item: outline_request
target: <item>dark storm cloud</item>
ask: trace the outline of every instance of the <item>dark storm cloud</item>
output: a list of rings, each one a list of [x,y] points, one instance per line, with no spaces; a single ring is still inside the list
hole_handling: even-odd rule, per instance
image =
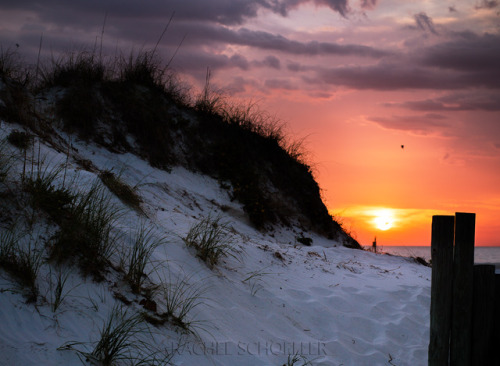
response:
[[[268,32],[251,30],[243,27],[235,30],[229,28],[205,23],[197,24],[193,24],[189,22],[175,25],[172,29],[173,36],[187,34],[187,39],[190,45],[229,44],[253,47],[262,50],[267,50],[278,51],[295,55],[317,56],[326,55],[355,56],[373,58],[382,58],[394,54],[390,51],[384,50],[362,45],[350,44],[339,44],[331,42],[320,42],[316,41],[302,42],[290,39],[281,35]]]
[[[343,16],[346,16],[350,9],[348,5],[348,1],[346,0],[314,0],[314,2],[318,5],[324,5],[339,13]]]
[[[183,73],[188,73],[200,77],[204,77],[207,67],[213,71],[224,69],[235,68],[239,69],[243,71],[248,71],[252,64],[243,56],[238,54],[231,56],[220,54],[215,54],[202,51],[192,50],[178,53],[172,63],[172,68]]]
[[[427,47],[416,47],[393,57],[387,57],[376,63],[369,65],[353,65],[327,68],[318,66],[306,66],[297,62],[289,63],[286,68],[293,72],[306,72],[313,71],[314,76],[308,78],[309,83],[321,85],[325,83],[336,86],[344,86],[355,89],[388,90],[420,89],[451,90],[477,88],[500,89],[500,35],[493,35],[489,34],[479,35],[469,32],[449,35],[450,40]],[[465,100],[462,108],[472,108],[473,104],[465,104]],[[491,108],[491,103],[485,102],[483,108]]]
[[[386,103],[385,106],[390,107],[400,107],[416,111],[433,111],[437,112],[452,111],[500,111],[500,95],[496,94],[489,94],[476,92],[474,93],[455,93],[433,99],[428,99],[416,101],[409,101],[402,103]]]
[[[499,6],[499,2],[495,0],[483,0],[478,3],[477,4],[475,8],[478,9],[493,9]]]
[[[348,55],[379,58],[392,54],[388,51],[375,49],[371,47],[360,45],[341,45],[334,43],[313,41],[305,42],[294,41],[280,35],[262,31],[254,31],[243,28],[235,32],[230,33],[228,41],[238,44],[256,47],[262,49],[269,49],[277,51],[281,51],[293,54],[313,56],[320,55]]]
[[[330,69],[318,69],[317,76],[313,81],[317,83],[325,83],[333,85],[341,85],[356,89],[383,90],[420,89],[458,89],[466,86],[466,83],[453,75],[401,63],[380,63],[376,65],[351,67],[342,67]]]
[[[267,6],[277,13],[279,13],[285,17],[290,11],[305,3],[312,3],[318,6],[323,6],[327,7],[345,17],[350,12],[350,8],[347,0],[280,0],[272,0],[267,2],[266,6]]]
[[[289,62],[287,65],[287,69],[290,71],[294,72],[298,72],[302,70],[303,68],[301,64],[297,62]]]
[[[295,90],[299,88],[288,79],[269,79],[265,81],[265,85],[267,88],[274,89]]]
[[[432,20],[426,13],[422,12],[414,15],[414,19],[418,28],[419,29],[427,32],[427,31],[437,35],[438,33],[435,28],[434,24]]]
[[[361,8],[366,9],[374,9],[376,7],[378,0],[361,0]]]
[[[102,17],[107,10],[116,17],[129,19],[167,17],[174,11],[179,19],[203,20],[217,22],[225,24],[241,24],[245,18],[251,18],[257,16],[258,9],[263,6],[269,7],[266,0],[249,1],[245,0],[211,0],[205,3],[198,0],[170,0],[166,1],[148,0],[109,0],[105,1],[97,0],[74,0],[70,1],[58,0],[32,1],[34,0],[20,1],[4,0],[0,6],[7,9],[22,9],[35,13],[43,20],[57,22],[57,23],[75,21],[90,14],[102,21]]]
[[[483,73],[486,71],[498,72],[500,63],[500,35],[487,34],[481,35],[477,35],[469,32],[465,32],[457,35],[453,41],[441,43],[435,46],[426,49],[421,58],[420,62],[427,66],[463,71],[473,71],[479,73]]]
[[[263,59],[264,60],[258,61],[253,61],[252,64],[253,65],[257,67],[267,67],[272,68],[277,70],[281,69],[281,63],[279,59],[277,57],[273,56],[268,56]]]
[[[398,63],[390,64],[380,63],[376,65],[340,67],[330,69],[316,68],[316,77],[311,79],[310,83],[338,85],[360,90],[378,90],[383,91],[413,89],[455,90],[464,88],[483,87],[493,89],[500,89],[500,71],[491,72],[481,71],[469,73],[465,72],[458,73],[435,70],[416,65],[406,65]]]
[[[256,88],[258,86],[257,84],[254,80],[238,76],[233,78],[230,82],[222,87],[222,90],[228,93],[233,94],[238,93],[245,92],[247,87],[248,86],[252,88]]]
[[[217,70],[234,68],[247,72],[253,68],[269,68],[295,74],[312,88],[320,89],[326,86],[343,86],[354,89],[387,90],[421,89],[452,90],[476,88],[500,89],[500,34],[444,33],[434,38],[435,46],[407,45],[397,50],[386,49],[383,44],[371,47],[359,43],[347,44],[312,40],[300,41],[275,33],[236,26],[248,18],[255,17],[263,9],[287,15],[289,11],[307,2],[332,9],[344,15],[348,12],[348,0],[211,0],[209,7],[198,0],[143,0],[109,0],[104,2],[96,0],[73,0],[19,1],[5,0],[0,3],[0,12],[4,9],[24,9],[28,11],[22,33],[14,35],[6,31],[2,43],[21,44],[21,50],[31,49],[31,54],[36,56],[40,35],[43,31],[44,51],[57,53],[75,46],[79,42],[91,47],[98,41],[107,11],[104,45],[111,56],[116,48],[126,53],[128,48],[147,49],[154,46],[174,10],[175,14],[173,22],[158,48],[158,53],[168,61],[185,36],[184,41],[173,63],[181,72],[204,73],[207,67]],[[424,13],[415,14],[415,26],[427,32],[437,33],[431,18]],[[442,101],[433,100],[435,110],[450,107]],[[362,6],[375,5],[376,0],[362,0]],[[316,56],[329,57],[327,66],[320,66],[326,59],[318,60]],[[473,108],[463,101],[460,108]],[[246,47],[251,48],[252,58],[246,53]],[[270,56],[264,56],[257,51],[263,51]],[[287,77],[286,73],[275,77]]]
[[[268,32],[251,30],[243,27],[235,30],[224,26],[206,22],[195,22],[179,20],[176,12],[173,22],[161,43],[175,47],[182,38],[186,36],[185,46],[201,46],[225,44],[248,46],[259,49],[277,51],[297,55],[305,55],[309,56],[328,55],[356,56],[374,58],[380,58],[391,55],[392,52],[367,46],[354,44],[339,44],[331,42],[320,42],[316,41],[302,42],[290,39],[281,35]],[[125,19],[117,17],[114,11],[109,13],[106,23],[105,38],[111,40],[119,39],[141,45],[145,43],[154,44],[170,18],[169,13],[162,18],[142,19]],[[88,38],[87,42],[93,42],[93,38],[100,33],[104,18],[102,13],[95,21],[93,32],[83,33]],[[39,37],[40,31],[30,33]],[[67,37],[67,33],[57,32]]]
[[[265,9],[286,16],[288,12],[302,4],[311,2],[319,6],[327,7],[344,16],[349,12],[348,0],[216,0],[204,1],[196,0],[170,0],[166,1],[150,0],[109,0],[105,1],[99,0],[48,0],[42,1],[28,0],[22,1],[4,0],[0,5],[0,9],[17,10],[24,10],[36,14],[43,21],[48,21],[56,23],[79,23],[89,25],[89,18],[94,18],[93,25],[100,24],[106,11],[117,17],[127,19],[168,17],[174,11],[178,20],[185,20],[208,21],[228,25],[242,24],[246,19],[257,17],[259,9]]]
[[[429,113],[424,115],[410,116],[397,116],[397,115],[386,117],[369,117],[368,120],[379,125],[380,126],[387,129],[399,130],[416,133],[422,135],[434,134],[438,130],[446,129],[449,125],[445,122],[447,117],[437,114],[431,114]]]

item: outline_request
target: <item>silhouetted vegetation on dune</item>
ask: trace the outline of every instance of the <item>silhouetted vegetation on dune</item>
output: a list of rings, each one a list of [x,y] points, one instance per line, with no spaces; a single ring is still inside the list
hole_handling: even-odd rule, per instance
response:
[[[145,52],[130,56],[104,60],[90,52],[75,53],[51,62],[30,72],[20,73],[23,68],[15,53],[4,53],[0,58],[1,91],[0,117],[8,121],[18,123],[35,133],[50,136],[50,129],[59,128],[118,152],[132,152],[148,160],[150,165],[167,170],[176,165],[181,165],[218,179],[230,192],[233,198],[242,203],[249,218],[256,227],[264,230],[276,224],[290,225],[294,224],[341,241],[347,246],[359,248],[359,244],[331,217],[321,198],[320,189],[312,174],[311,168],[304,160],[298,145],[288,143],[281,124],[251,104],[244,106],[235,105],[211,89],[208,74],[205,90],[199,95],[194,97],[169,69],[165,68],[153,52]]]

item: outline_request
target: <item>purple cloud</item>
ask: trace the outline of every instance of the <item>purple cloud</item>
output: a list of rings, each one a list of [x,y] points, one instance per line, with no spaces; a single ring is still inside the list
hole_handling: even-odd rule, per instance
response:
[[[472,71],[480,73],[487,71],[498,73],[500,62],[500,35],[496,34],[495,35],[486,33],[482,35],[477,35],[470,32],[465,32],[456,35],[454,40],[438,44],[424,50],[425,51],[421,56],[420,61],[423,65],[445,69],[449,69],[463,71]]]
[[[368,9],[370,10],[375,8],[377,4],[378,0],[361,0],[361,8],[364,9]]]
[[[390,107],[399,107],[416,111],[496,111],[500,111],[500,95],[491,93],[483,93],[477,92],[475,93],[457,93],[449,94],[445,96],[433,99],[429,99],[414,101],[409,101],[401,103],[386,103],[385,106]]]
[[[414,19],[416,23],[418,29],[428,32],[430,32],[435,35],[439,35],[435,28],[434,24],[432,20],[426,13],[422,12],[414,15]]]
[[[292,84],[292,82],[288,79],[269,79],[265,81],[265,85],[267,88],[274,89],[297,90],[298,88],[297,86]]]
[[[477,9],[493,9],[499,6],[499,2],[495,0],[482,0],[474,7]]]
[[[436,133],[437,130],[441,129],[445,129],[449,127],[449,124],[445,122],[447,118],[445,116],[437,114],[431,114],[429,113],[424,115],[402,116],[397,115],[386,117],[375,116],[366,118],[370,121],[386,129],[400,130],[410,132],[421,135],[427,135]]]
[[[251,63],[255,66],[260,67],[267,67],[279,70],[281,69],[281,62],[278,57],[272,56],[268,56],[263,59],[264,60],[258,61],[254,61]]]
[[[454,74],[440,72],[411,64],[407,65],[403,63],[389,63],[383,62],[375,65],[363,66],[347,66],[328,69],[318,68],[316,73],[317,77],[313,79],[316,84],[324,83],[334,85],[340,85],[361,90],[385,90],[418,89],[434,89],[441,90],[462,88],[467,86],[467,82],[458,77]]]

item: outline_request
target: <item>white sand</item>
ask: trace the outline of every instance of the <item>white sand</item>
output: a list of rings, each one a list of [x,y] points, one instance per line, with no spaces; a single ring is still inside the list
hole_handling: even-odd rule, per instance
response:
[[[431,270],[407,259],[342,248],[340,244],[310,233],[302,234],[313,239],[313,246],[305,247],[296,243],[296,237],[302,235],[298,229],[277,228],[273,233],[265,234],[252,229],[239,203],[231,201],[227,192],[221,189],[216,181],[177,167],[169,173],[155,169],[131,154],[116,155],[95,146],[78,143],[76,147],[83,158],[91,160],[99,169],[114,168],[114,172],[122,172],[122,179],[132,185],[144,199],[144,208],[149,218],[143,218],[114,199],[125,210],[118,227],[125,241],[141,220],[155,227],[156,234],[166,237],[166,243],[155,250],[149,278],[154,282],[182,277],[204,292],[201,304],[188,314],[197,336],[183,335],[173,326],[151,327],[153,335],[143,337],[160,349],[164,348],[174,353],[172,365],[282,365],[287,363],[289,353],[302,356],[301,366],[306,359],[314,365],[359,366],[392,365],[426,365],[429,333],[430,281]],[[38,280],[42,296],[36,305],[27,303],[11,278],[0,270],[0,365],[82,365],[75,349],[90,350],[99,337],[99,330],[117,301],[112,293],[120,293],[132,302],[131,312],[142,309],[137,303],[141,298],[131,293],[116,271],[109,273],[105,282],[97,283],[81,277],[76,269],[68,269],[67,295],[56,313],[51,310],[50,265],[43,264]],[[241,253],[236,258],[226,257],[214,270],[210,269],[186,248],[182,240],[191,225],[209,214],[215,216],[219,214],[232,226],[232,240]],[[75,164],[70,162],[66,180],[75,179],[80,190],[95,178],[94,174],[77,170]],[[66,161],[64,155],[42,145],[41,150],[48,165]],[[69,350],[57,349],[68,342],[82,342]],[[13,127],[2,122],[1,135],[5,137]],[[21,164],[18,160],[10,175],[20,174]],[[162,310],[162,300],[157,296],[158,308]],[[43,226],[37,226],[34,231],[43,232]]]

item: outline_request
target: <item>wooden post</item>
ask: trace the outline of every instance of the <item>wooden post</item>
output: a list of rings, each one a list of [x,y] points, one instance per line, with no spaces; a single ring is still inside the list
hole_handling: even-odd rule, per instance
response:
[[[474,274],[473,283],[473,291],[474,295],[473,302],[473,319],[472,346],[472,359],[474,365],[498,365],[493,362],[491,347],[491,339],[493,332],[495,291],[495,265],[475,265],[473,269]],[[494,352],[498,352],[497,348]]]
[[[455,246],[453,272],[453,304],[450,356],[451,366],[472,366],[472,321],[473,299],[473,273],[474,253],[475,231],[475,214],[471,213],[456,213],[455,228]]]
[[[454,216],[433,216],[432,221],[431,253],[432,261],[431,296],[430,323],[430,340],[428,354],[428,366],[441,366],[448,365],[449,355],[449,348],[451,321],[452,291],[453,261]]]
[[[500,332],[498,331],[500,328],[500,274],[495,274],[495,291],[494,314],[493,328],[492,341],[490,351],[492,356],[492,360],[491,365],[500,365],[500,352],[497,350],[500,349]]]

